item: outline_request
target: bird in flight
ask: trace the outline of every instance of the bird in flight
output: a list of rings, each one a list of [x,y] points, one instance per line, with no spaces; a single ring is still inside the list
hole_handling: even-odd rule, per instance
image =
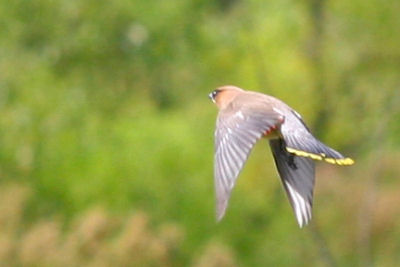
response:
[[[279,175],[299,225],[301,228],[310,221],[312,214],[313,191],[315,178],[315,160],[324,161],[332,164],[345,165],[351,165],[355,162],[322,143],[313,136],[300,115],[293,109],[277,98],[257,92],[247,91],[234,86],[222,86],[209,94],[209,98],[215,103],[219,110],[216,123],[215,138],[214,173],[216,196],[216,211],[217,221],[221,220],[225,213],[231,193],[237,178],[245,163],[255,143],[263,137],[268,139]]]

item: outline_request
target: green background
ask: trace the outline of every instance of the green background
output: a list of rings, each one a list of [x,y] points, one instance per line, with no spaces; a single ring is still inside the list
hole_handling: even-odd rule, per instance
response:
[[[337,266],[392,266],[400,262],[400,19],[400,2],[396,0],[297,0],[266,1],[258,0],[181,1],[129,0],[102,1],[2,0],[0,4],[0,262],[6,266]],[[277,175],[267,143],[264,139],[256,145],[235,187],[226,216],[220,224],[215,223],[213,180],[213,134],[217,109],[206,95],[224,83],[277,96],[300,113],[318,138],[357,162],[354,166],[346,167],[318,164],[315,194],[313,224],[299,230]]]

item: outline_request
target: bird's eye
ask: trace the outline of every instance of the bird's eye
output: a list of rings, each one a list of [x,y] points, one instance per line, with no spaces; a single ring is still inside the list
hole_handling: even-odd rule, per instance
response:
[[[212,93],[213,97],[214,97],[221,91],[217,89],[216,91],[215,89]]]
[[[209,98],[214,102],[215,102],[215,98],[218,94],[218,93],[221,91],[217,89],[217,90],[212,91],[209,95]]]

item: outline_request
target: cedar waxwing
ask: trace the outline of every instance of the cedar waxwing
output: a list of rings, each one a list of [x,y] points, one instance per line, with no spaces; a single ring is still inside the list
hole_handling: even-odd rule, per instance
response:
[[[315,160],[325,161],[332,164],[345,165],[351,165],[355,162],[350,158],[346,158],[338,152],[325,145],[314,137],[298,113],[279,99],[261,93],[246,91],[234,86],[222,86],[209,94],[210,99],[217,105],[219,112],[216,123],[215,141],[214,173],[216,196],[216,211],[217,221],[221,220],[225,213],[230,195],[236,180],[252,148],[259,138],[264,137],[268,139],[279,175],[300,227],[304,226],[310,221],[312,214],[312,206],[315,171]]]

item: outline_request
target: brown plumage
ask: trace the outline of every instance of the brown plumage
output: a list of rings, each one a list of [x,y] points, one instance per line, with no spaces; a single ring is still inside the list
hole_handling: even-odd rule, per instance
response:
[[[219,112],[216,122],[214,172],[217,207],[217,221],[221,220],[225,213],[231,193],[236,180],[246,161],[253,146],[260,138],[264,137],[268,139],[280,177],[300,227],[304,226],[310,221],[312,214],[312,205],[315,170],[314,160],[321,160],[332,164],[349,165],[355,163],[352,159],[346,158],[339,153],[320,142],[312,135],[299,114],[279,99],[261,93],[246,91],[234,86],[223,86],[209,94],[210,99],[217,105]]]

